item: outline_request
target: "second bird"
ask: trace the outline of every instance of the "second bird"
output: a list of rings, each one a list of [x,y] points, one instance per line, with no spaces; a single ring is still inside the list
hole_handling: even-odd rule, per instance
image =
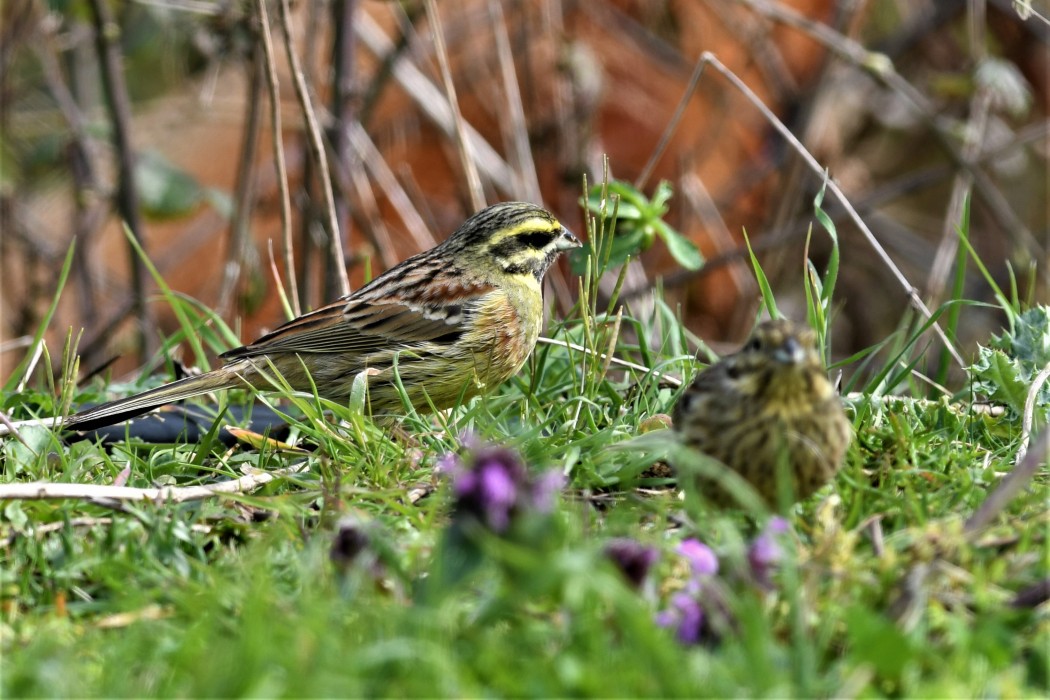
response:
[[[312,391],[311,379],[321,397],[346,402],[356,375],[369,368],[369,404],[374,415],[396,411],[403,404],[392,377],[395,354],[400,379],[411,403],[419,410],[442,409],[495,387],[518,372],[537,342],[542,323],[542,279],[559,254],[581,243],[546,210],[530,203],[509,202],[491,206],[472,216],[442,244],[403,261],[357,291],[290,321],[250,344],[222,354],[224,367],[71,415],[63,425],[74,430],[91,430],[126,420],[165,404],[217,390],[240,387],[273,388],[268,376],[276,369],[295,390]]]

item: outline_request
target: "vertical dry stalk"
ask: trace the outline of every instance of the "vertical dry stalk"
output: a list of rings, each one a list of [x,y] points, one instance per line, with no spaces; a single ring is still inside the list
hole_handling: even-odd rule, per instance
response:
[[[542,203],[542,199],[535,164],[533,160],[519,84],[517,78],[501,0],[489,0],[488,6],[496,43],[496,47],[506,94],[508,113],[510,117],[511,144],[520,180],[524,191],[518,196],[535,203]]]
[[[230,224],[230,239],[223,282],[218,305],[218,314],[225,315],[242,274],[242,269],[247,266],[249,275],[256,274],[259,265],[258,255],[253,246],[250,231],[251,214],[254,196],[254,167],[261,124],[260,108],[262,85],[265,80],[265,62],[261,47],[257,43],[253,48],[248,70],[250,83],[246,107],[247,111],[235,187],[233,211]]]
[[[339,228],[334,200],[332,183],[320,128],[314,110],[311,97],[302,70],[298,56],[293,46],[289,4],[288,0],[279,0],[280,15],[286,52],[288,56],[297,96],[302,108],[311,147],[311,152],[319,171],[327,218],[328,222],[330,249],[329,253],[338,273],[339,295],[349,294],[350,287],[345,265],[345,258],[342,243],[342,233]]]
[[[332,53],[333,73],[332,110],[334,121],[330,128],[334,167],[337,172],[350,173],[352,168],[353,153],[349,131],[356,118],[355,93],[355,60],[356,43],[353,27],[358,0],[336,0],[332,6],[333,24],[335,28],[335,36]],[[350,202],[343,187],[334,191],[337,222],[349,242],[350,220]]]
[[[441,24],[435,0],[425,0],[428,19],[430,23],[447,99],[452,112],[456,142],[471,198],[472,205],[475,211],[482,209],[486,204],[480,180],[465,130],[463,119],[460,111],[453,81]]]
[[[296,280],[291,233],[291,209],[287,169],[283,145],[279,88],[273,46],[265,0],[256,0],[256,5],[259,16],[261,36],[263,43],[267,83],[270,100],[274,156],[281,201],[282,251],[291,307],[291,316],[298,316],[302,313]]]
[[[123,77],[122,60],[118,43],[119,27],[114,21],[105,0],[92,0],[90,4],[95,25],[96,49],[99,57],[103,89],[112,124],[113,145],[118,158],[119,176],[117,204],[122,218],[142,250],[147,250],[143,237],[143,228],[134,176],[135,159],[130,134],[130,100]],[[138,320],[139,347],[144,357],[152,354],[153,346],[151,331],[153,324],[146,298],[145,286],[148,275],[145,264],[129,244],[130,269],[134,310]]]

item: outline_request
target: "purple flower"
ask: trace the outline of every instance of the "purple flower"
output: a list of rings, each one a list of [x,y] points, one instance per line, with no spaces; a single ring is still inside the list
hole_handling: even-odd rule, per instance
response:
[[[781,536],[790,530],[786,520],[780,517],[774,517],[769,522],[764,530],[751,544],[748,550],[747,556],[752,575],[756,582],[763,588],[769,589],[773,588],[772,576],[782,559],[784,552],[779,540]]]
[[[538,475],[532,484],[529,496],[530,504],[535,510],[541,513],[548,513],[553,509],[557,496],[565,486],[567,481],[565,475],[559,471],[553,470],[548,470]]]
[[[682,540],[676,551],[689,562],[694,577],[712,576],[718,573],[719,563],[716,555],[710,548],[694,538]]]
[[[546,513],[552,508],[555,496],[565,482],[559,472],[547,472],[533,479],[516,453],[504,448],[478,445],[473,437],[465,437],[464,442],[472,446],[464,458],[454,455],[445,455],[438,460],[436,469],[452,479],[452,489],[456,500],[455,513],[471,515],[497,534],[506,532],[517,513],[529,510]]]
[[[656,617],[656,622],[660,627],[674,628],[678,641],[684,645],[693,645],[700,642],[704,619],[704,611],[698,599],[693,595],[684,592],[680,592],[671,597],[670,607],[658,613]]]
[[[647,576],[649,571],[659,558],[659,552],[656,548],[644,545],[627,537],[609,541],[604,548],[604,553],[624,575],[629,583],[636,589],[641,588]]]

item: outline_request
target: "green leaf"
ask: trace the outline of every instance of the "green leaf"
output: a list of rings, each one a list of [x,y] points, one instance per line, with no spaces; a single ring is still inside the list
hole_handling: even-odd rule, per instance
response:
[[[1023,412],[1027,391],[1027,385],[1018,363],[1001,350],[996,349],[980,348],[980,361],[972,368],[979,380],[977,388],[987,394],[992,401],[1004,403],[1019,415]]]
[[[697,270],[704,264],[704,258],[698,247],[690,240],[660,220],[655,228],[667,246],[669,252],[680,265],[689,270]]]
[[[895,680],[899,678],[905,667],[916,654],[912,640],[887,619],[867,609],[857,606],[849,611],[846,618],[847,635],[850,643],[852,657],[870,663],[879,675],[885,678]]]
[[[175,218],[187,215],[196,209],[204,199],[205,193],[196,180],[173,164],[157,152],[147,151],[138,158],[135,169],[135,180],[144,212],[149,216],[157,218]]]

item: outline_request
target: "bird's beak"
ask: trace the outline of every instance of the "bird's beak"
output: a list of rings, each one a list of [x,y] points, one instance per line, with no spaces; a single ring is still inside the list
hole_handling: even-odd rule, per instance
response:
[[[556,238],[554,243],[556,250],[561,251],[569,250],[581,247],[583,245],[576,236],[564,226],[561,230],[561,234]]]
[[[806,354],[805,350],[801,343],[794,337],[788,337],[779,348],[774,351],[773,356],[774,360],[781,364],[790,365],[797,365],[804,361]]]

